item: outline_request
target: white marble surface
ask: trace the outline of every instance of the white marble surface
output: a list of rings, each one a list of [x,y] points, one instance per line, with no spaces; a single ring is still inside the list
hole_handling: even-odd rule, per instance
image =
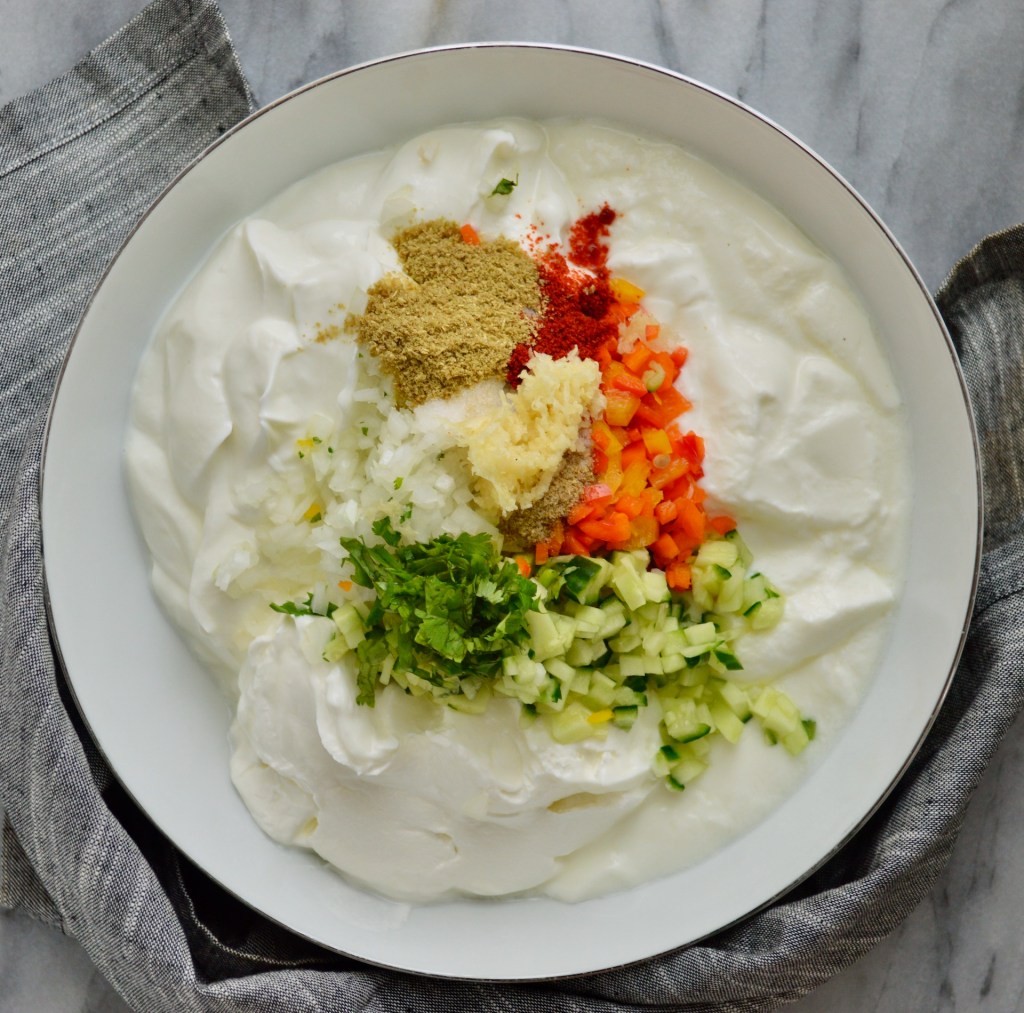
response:
[[[559,42],[610,50],[678,69],[749,103],[803,139],[853,183],[885,220],[934,291],[956,260],[986,234],[1024,219],[1024,6],[1017,0],[770,0],[522,0],[512,5],[473,0],[288,0],[222,0],[222,8],[257,98],[263,103],[323,73],[390,52],[453,41],[515,39]],[[1017,844],[1024,834],[1024,731],[1018,724],[1000,752],[971,808],[951,865],[924,903],[888,941],[791,1009],[801,1011],[1024,1011],[1024,854]],[[16,96],[60,73],[141,9],[143,0],[0,0],[0,103]],[[0,916],[0,1013],[112,1013],[126,1008],[74,943],[16,914]]]

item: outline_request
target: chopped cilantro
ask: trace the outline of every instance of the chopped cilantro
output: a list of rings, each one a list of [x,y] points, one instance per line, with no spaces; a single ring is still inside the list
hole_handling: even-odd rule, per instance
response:
[[[311,436],[311,442],[314,444],[320,444],[322,441],[319,437],[315,436]]]
[[[525,614],[536,607],[536,586],[520,573],[515,563],[502,558],[488,535],[442,535],[427,542],[402,545],[387,516],[373,523],[373,532],[387,544],[370,546],[361,539],[341,538],[352,565],[354,582],[377,592],[364,624],[366,636],[356,649],[358,665],[358,703],[373,706],[381,664],[392,655],[398,670],[411,673],[451,694],[460,693],[462,680],[500,677],[504,654],[530,639]]]
[[[394,479],[393,486],[396,491],[401,489],[404,479],[400,476]]]
[[[368,426],[364,425],[360,425],[360,430],[363,436],[367,436],[368,434]]]
[[[394,530],[390,517],[384,516],[372,523],[371,528],[373,532],[390,546],[397,546],[401,540],[401,535]]]
[[[514,181],[506,178],[502,178],[492,191],[491,196],[500,195],[510,195],[514,189],[518,185],[519,179],[518,172]]]
[[[337,608],[336,603],[328,602],[323,613],[313,610],[313,595],[311,591],[306,597],[305,601],[299,604],[293,601],[286,601],[282,603],[270,603],[270,608],[277,612],[294,616],[315,616],[319,615],[331,617]]]

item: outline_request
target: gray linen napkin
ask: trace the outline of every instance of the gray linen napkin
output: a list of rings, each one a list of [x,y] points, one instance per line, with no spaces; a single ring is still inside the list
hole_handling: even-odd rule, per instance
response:
[[[955,337],[977,413],[986,469],[1001,480],[987,489],[986,547],[974,625],[953,688],[931,736],[898,788],[853,842],[810,879],[773,907],[704,943],[632,967],[569,981],[518,986],[438,982],[361,965],[296,938],[236,902],[181,857],[125,796],[82,728],[51,650],[43,605],[37,486],[45,412],[74,325],[105,264],[157,191],[202,147],[249,111],[252,101],[213,2],[159,0],[70,73],[0,112],[0,793],[7,814],[0,881],[0,905],[24,908],[74,936],[120,993],[138,1010],[579,1010],[761,1010],[795,999],[846,966],[895,928],[926,892],[947,860],[970,796],[1024,698],[1016,660],[1024,643],[1024,530],[1024,226],[986,241],[953,271],[938,299]]]

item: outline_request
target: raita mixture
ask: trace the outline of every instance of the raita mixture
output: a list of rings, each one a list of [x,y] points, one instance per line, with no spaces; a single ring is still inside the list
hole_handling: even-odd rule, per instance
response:
[[[153,558],[153,585],[163,607],[233,700],[231,778],[256,820],[275,840],[311,849],[353,880],[405,901],[537,891],[570,901],[609,892],[686,867],[748,829],[785,798],[838,735],[872,679],[901,585],[908,520],[907,438],[898,391],[864,310],[837,267],[769,204],[678,147],[594,122],[507,120],[433,130],[394,149],[339,163],[294,186],[228,234],[171,307],[141,365],[127,438],[127,473],[137,518]]]

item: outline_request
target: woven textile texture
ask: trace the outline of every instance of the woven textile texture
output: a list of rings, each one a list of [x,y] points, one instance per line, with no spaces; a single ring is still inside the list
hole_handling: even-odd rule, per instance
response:
[[[975,407],[985,469],[1000,480],[986,489],[985,548],[974,624],[951,693],[926,744],[894,793],[848,846],[783,901],[705,943],[625,969],[569,981],[512,986],[439,982],[372,968],[324,951],[267,922],[227,895],[179,855],[127,798],[82,729],[52,651],[45,618],[38,510],[39,465],[47,407],[74,325],[104,267],[153,197],[203,147],[251,110],[252,101],[216,7],[205,0],[159,0],[66,76],[0,111],[0,354],[0,802],[6,812],[0,903],[28,910],[80,940],[97,966],[135,1009],[160,1011],[495,1010],[765,1010],[792,1001],[852,962],[893,929],[925,894],[949,856],[969,798],[1024,698],[1017,659],[1022,656],[1024,549],[1024,227],[990,238],[956,268],[937,299],[954,336]]]

